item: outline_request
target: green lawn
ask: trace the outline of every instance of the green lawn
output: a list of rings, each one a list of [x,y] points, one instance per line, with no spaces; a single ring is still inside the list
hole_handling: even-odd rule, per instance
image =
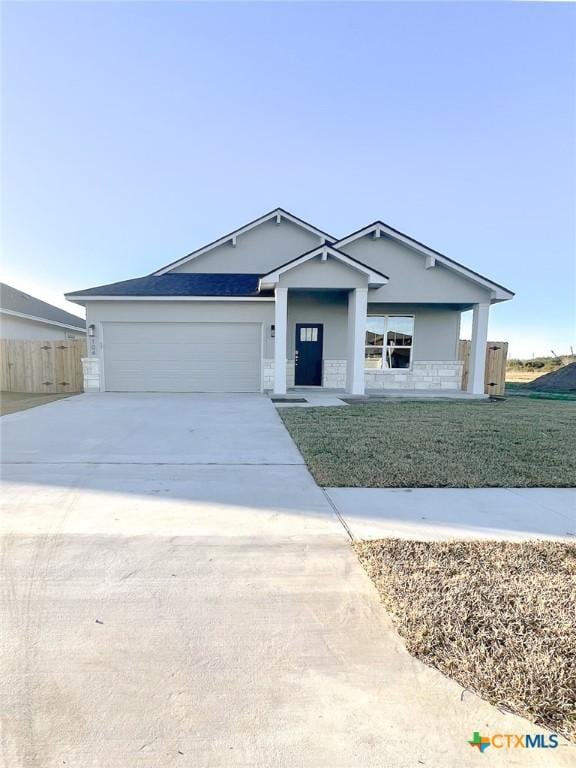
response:
[[[505,389],[505,393],[507,397],[515,397],[520,396],[535,399],[562,400],[569,400],[576,401],[576,392],[550,391],[537,390],[529,388],[526,383],[514,382],[506,382]]]
[[[316,480],[321,486],[391,487],[576,487],[576,402],[513,398],[500,401],[391,401],[330,408],[280,408],[280,414]]]

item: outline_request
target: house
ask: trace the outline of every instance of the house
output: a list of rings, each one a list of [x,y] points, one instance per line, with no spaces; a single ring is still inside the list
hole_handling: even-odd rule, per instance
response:
[[[253,392],[269,390],[281,395],[290,387],[318,387],[344,389],[356,396],[368,390],[403,389],[460,390],[463,369],[457,353],[461,311],[474,310],[468,391],[482,396],[484,389],[484,363],[490,305],[513,298],[513,292],[379,221],[337,239],[280,207],[146,276],[69,293],[67,298],[86,307],[89,338],[89,357],[85,361],[85,390],[185,392]]]
[[[52,340],[81,338],[85,336],[85,320],[4,283],[0,283],[0,339],[35,340],[45,341]]]

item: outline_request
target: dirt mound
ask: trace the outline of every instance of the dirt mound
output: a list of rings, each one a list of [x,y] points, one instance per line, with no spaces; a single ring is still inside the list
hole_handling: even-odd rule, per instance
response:
[[[555,371],[546,374],[534,380],[527,385],[530,389],[561,392],[576,392],[576,363],[572,363],[562,367]]]

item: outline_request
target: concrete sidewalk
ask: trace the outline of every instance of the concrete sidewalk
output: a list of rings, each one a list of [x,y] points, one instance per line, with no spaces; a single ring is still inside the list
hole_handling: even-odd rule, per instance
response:
[[[535,488],[513,489],[490,488],[486,489],[383,489],[361,488],[326,488],[325,490],[353,537],[359,539],[372,539],[390,537],[422,540],[479,539],[512,540],[551,539],[576,542],[576,489]]]
[[[473,733],[533,733],[542,731],[523,719],[501,712],[408,655],[350,546],[349,539],[322,490],[313,481],[269,399],[264,396],[83,395],[3,418],[3,513],[1,517],[0,618],[3,633],[0,702],[3,713],[2,767],[11,768],[171,768],[178,766],[205,768],[415,768],[468,768],[485,759],[467,744]],[[509,750],[506,766],[573,766],[575,750],[563,743],[557,750]]]

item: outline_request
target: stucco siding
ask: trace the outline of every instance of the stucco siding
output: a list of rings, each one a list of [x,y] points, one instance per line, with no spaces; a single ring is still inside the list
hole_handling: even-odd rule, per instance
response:
[[[82,338],[85,334],[80,330],[69,329],[37,321],[4,314],[0,314],[0,338],[7,339],[41,341],[76,338]]]
[[[385,236],[375,239],[368,235],[342,247],[341,250],[389,277],[389,283],[369,294],[369,302],[430,302],[462,304],[490,301],[490,292],[468,279],[437,263],[433,268],[425,269],[425,257],[409,248]]]
[[[280,287],[295,287],[329,289],[347,289],[359,287],[367,288],[367,276],[355,269],[332,257],[328,257],[324,262],[318,256],[299,265],[280,275]]]
[[[115,301],[87,303],[87,323],[95,325],[99,334],[99,323],[112,322],[158,322],[247,323],[258,322],[264,324],[264,357],[273,357],[273,339],[271,338],[270,327],[274,322],[274,302],[192,301],[148,301]]]
[[[347,331],[347,294],[343,292],[332,292],[324,295],[304,292],[289,292],[288,305],[288,324],[287,355],[290,360],[294,358],[295,342],[295,331],[297,323],[320,323],[324,324],[323,345],[323,359],[337,360],[346,357]]]
[[[269,360],[274,358],[274,340],[271,335],[271,326],[274,322],[274,302],[194,301],[112,301],[90,303],[87,307],[87,323],[96,325],[95,353],[98,358],[103,359],[101,333],[105,333],[106,323],[183,323],[187,322],[206,323],[263,323],[263,359]],[[295,339],[295,327],[297,323],[322,323],[324,327],[323,359],[343,366],[347,352],[347,292],[343,290],[320,292],[290,290],[288,296],[287,356],[289,369],[289,385],[293,377],[293,366]],[[369,303],[368,314],[415,314],[415,320],[413,361],[420,363],[431,361],[455,361],[456,357],[460,313],[455,309],[431,305]],[[329,374],[335,382],[342,371],[324,367],[325,381]]]
[[[297,323],[324,323],[323,353],[324,359],[335,360],[345,359],[347,351],[347,293],[343,291],[323,294],[303,291],[290,291],[288,295],[288,325],[287,356],[290,361],[294,358],[295,338],[295,328]],[[450,308],[412,304],[394,305],[369,303],[368,308],[368,315],[395,315],[409,314],[414,315],[414,337],[413,360],[421,362],[446,360],[452,361],[457,359],[460,312]]]
[[[284,263],[320,245],[322,241],[320,237],[283,218],[279,225],[273,220],[267,221],[251,230],[238,236],[234,247],[230,241],[170,271],[177,272],[231,273],[255,273],[264,274]]]

